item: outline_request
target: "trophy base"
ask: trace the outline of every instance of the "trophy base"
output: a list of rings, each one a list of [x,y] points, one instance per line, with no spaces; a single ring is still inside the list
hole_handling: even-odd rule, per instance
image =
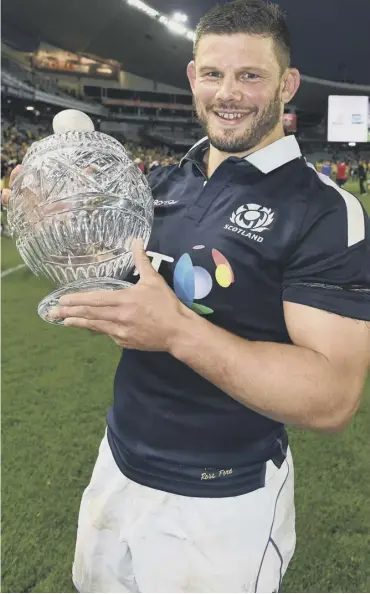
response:
[[[61,296],[73,293],[106,290],[115,290],[127,288],[134,286],[132,283],[108,277],[102,277],[76,281],[69,284],[64,287],[55,290],[45,297],[38,305],[38,315],[45,321],[52,324],[61,326],[65,324],[63,319],[50,319],[48,314],[52,308],[58,305]]]

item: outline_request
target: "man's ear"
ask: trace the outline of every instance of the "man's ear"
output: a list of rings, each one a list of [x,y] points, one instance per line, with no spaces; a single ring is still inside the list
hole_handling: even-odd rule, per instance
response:
[[[284,104],[289,103],[295,95],[300,85],[300,74],[298,70],[294,68],[289,68],[284,75],[283,79],[284,81],[281,93],[281,98]]]
[[[192,91],[194,93],[195,86],[196,70],[195,64],[194,60],[190,62],[187,67],[187,74]]]

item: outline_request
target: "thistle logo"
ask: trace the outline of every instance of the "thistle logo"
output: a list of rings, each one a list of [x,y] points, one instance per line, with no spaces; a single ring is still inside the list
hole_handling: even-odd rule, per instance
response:
[[[236,227],[227,224],[223,228],[242,235],[260,243],[265,239],[257,234],[261,233],[269,229],[274,220],[274,213],[272,209],[255,204],[246,204],[238,208],[230,217],[230,221],[238,226]]]
[[[236,212],[233,212],[230,218],[231,222],[235,223],[244,229],[250,229],[256,232],[264,232],[274,220],[274,214],[271,209],[255,204],[247,204],[238,208]]]
[[[174,289],[175,293],[180,300],[192,310],[201,315],[207,315],[211,314],[215,311],[201,304],[193,302],[195,299],[201,300],[209,295],[213,287],[213,279],[211,275],[205,268],[198,266],[194,266],[190,255],[186,253],[181,256],[176,265],[174,271]],[[225,257],[217,249],[212,249],[212,256],[216,267],[215,272],[215,279],[218,285],[224,288],[228,288],[234,281],[234,275],[231,266]],[[194,246],[194,250],[204,249],[205,246]]]

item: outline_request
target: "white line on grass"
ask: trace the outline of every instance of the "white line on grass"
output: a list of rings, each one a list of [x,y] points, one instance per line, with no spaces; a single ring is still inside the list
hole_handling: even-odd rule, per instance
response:
[[[26,267],[25,264],[21,264],[17,266],[6,270],[1,272],[1,278],[3,278],[22,268]]]

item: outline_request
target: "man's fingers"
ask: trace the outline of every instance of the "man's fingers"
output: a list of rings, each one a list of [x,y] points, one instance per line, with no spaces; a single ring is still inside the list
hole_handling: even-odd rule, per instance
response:
[[[119,314],[119,308],[110,306],[102,307],[82,306],[57,306],[50,310],[48,317],[52,319],[81,318],[89,320],[103,320],[115,322],[118,322]]]
[[[9,183],[9,187],[12,188],[13,185],[15,180],[22,171],[23,170],[23,166],[21,165],[17,165],[12,171],[10,177]]]
[[[23,166],[21,165],[17,165],[12,171],[10,175],[9,184],[9,188],[12,188],[14,182],[18,175],[22,172],[23,168]],[[11,189],[4,189],[1,193],[1,201],[3,205],[7,207],[10,199],[11,197]]]
[[[157,273],[155,272],[149,259],[145,252],[144,243],[142,239],[135,239],[132,243],[132,251],[134,263],[138,272],[140,276],[140,280],[157,275]]]
[[[96,332],[103,333],[109,336],[117,336],[117,325],[112,322],[100,320],[89,320],[82,318],[69,317],[64,320],[64,326],[72,327],[76,327],[88,329],[92,330]]]
[[[1,200],[3,205],[7,207],[11,196],[11,191],[8,189],[4,189],[1,193]]]
[[[108,290],[95,291],[76,293],[62,296],[59,300],[59,305],[68,307],[73,306],[86,306],[95,307],[116,306],[121,304],[123,296],[122,292],[130,291],[130,288],[126,289],[121,289],[112,291]]]

